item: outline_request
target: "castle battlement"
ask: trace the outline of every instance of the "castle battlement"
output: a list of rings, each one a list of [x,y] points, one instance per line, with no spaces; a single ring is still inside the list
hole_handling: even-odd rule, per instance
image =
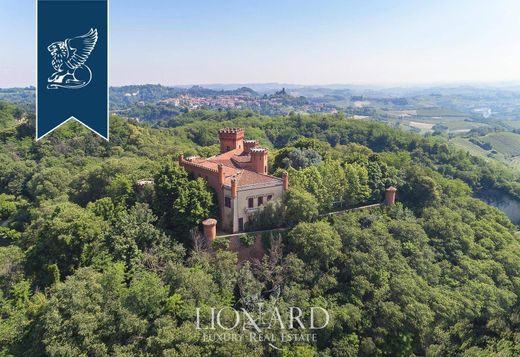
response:
[[[219,134],[236,134],[240,133],[244,134],[245,132],[243,128],[235,128],[227,127],[229,128],[225,128],[219,129]]]

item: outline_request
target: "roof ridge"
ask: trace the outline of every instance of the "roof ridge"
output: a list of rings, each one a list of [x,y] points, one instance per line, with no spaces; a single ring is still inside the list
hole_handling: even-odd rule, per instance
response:
[[[200,168],[204,169],[208,171],[218,173],[218,170],[213,169],[201,164],[196,163],[186,160],[181,161],[185,164]]]

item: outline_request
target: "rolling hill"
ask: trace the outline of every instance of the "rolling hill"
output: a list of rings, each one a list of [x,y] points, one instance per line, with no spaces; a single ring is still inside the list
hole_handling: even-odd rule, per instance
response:
[[[520,167],[520,134],[512,132],[494,132],[483,136],[475,137],[458,137],[451,140],[452,143],[470,152],[471,154],[501,161],[512,166]]]

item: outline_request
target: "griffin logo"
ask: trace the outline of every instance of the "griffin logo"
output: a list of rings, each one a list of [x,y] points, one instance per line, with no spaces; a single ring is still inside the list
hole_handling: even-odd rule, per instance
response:
[[[56,89],[60,88],[69,89],[79,89],[88,85],[92,79],[92,70],[85,64],[94,49],[98,39],[98,34],[97,29],[91,28],[88,33],[80,36],[53,43],[47,47],[52,57],[52,66],[55,72],[48,78],[48,82],[47,89]]]

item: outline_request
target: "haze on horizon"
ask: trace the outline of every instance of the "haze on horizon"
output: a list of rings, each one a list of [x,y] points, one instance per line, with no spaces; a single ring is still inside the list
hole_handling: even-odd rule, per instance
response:
[[[174,2],[167,0],[110,0],[110,85],[157,83],[167,85],[253,83],[289,83],[313,85],[334,84],[393,85],[466,82],[494,82],[520,80],[520,47],[518,43],[520,2],[512,0],[487,1],[483,0],[437,1],[415,0],[375,1],[333,0],[325,2],[287,0],[281,1],[244,2],[239,0]],[[33,0],[1,0],[0,9],[0,87],[35,85],[35,8]]]

